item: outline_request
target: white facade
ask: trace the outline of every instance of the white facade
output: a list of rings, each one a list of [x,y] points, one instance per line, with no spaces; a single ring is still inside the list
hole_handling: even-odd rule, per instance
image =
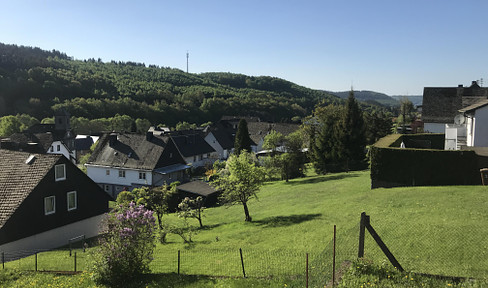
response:
[[[26,256],[35,253],[39,251],[51,249],[66,245],[68,244],[68,240],[83,235],[87,238],[90,238],[98,235],[100,224],[105,214],[96,216],[63,226],[15,241],[0,245],[0,252],[5,252],[5,260],[9,262],[9,252],[16,252],[23,251],[27,254],[19,256]],[[19,257],[18,252],[15,256]]]
[[[201,167],[206,165],[207,163],[211,164],[216,161],[215,160],[219,159],[217,154],[216,152],[212,152],[212,153],[190,156],[191,157],[184,157],[185,162],[189,165],[193,166],[194,167]]]
[[[71,151],[60,141],[53,141],[53,142],[47,152],[49,154],[59,154],[63,155],[68,159],[74,163],[76,164],[76,151]]]
[[[468,146],[483,147],[488,147],[488,106],[484,106],[474,110],[473,114],[467,116],[467,142]]]
[[[204,139],[216,152],[218,159],[227,159],[232,151],[226,150],[228,149],[223,149],[223,148],[217,140],[215,136],[210,131]]]

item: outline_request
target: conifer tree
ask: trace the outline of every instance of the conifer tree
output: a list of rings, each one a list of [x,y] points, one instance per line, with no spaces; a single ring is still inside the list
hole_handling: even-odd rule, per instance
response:
[[[354,96],[354,92],[351,90],[345,106],[341,121],[339,123],[337,131],[338,142],[342,144],[339,146],[338,155],[339,161],[343,163],[346,170],[353,169],[361,169],[365,167],[365,148],[366,144],[365,131],[365,126],[362,112]]]
[[[241,151],[245,150],[249,152],[251,152],[251,144],[252,142],[250,138],[247,125],[247,121],[245,119],[241,119],[239,122],[237,130],[235,137],[235,143],[234,145],[235,151],[234,151],[236,155],[240,155]]]

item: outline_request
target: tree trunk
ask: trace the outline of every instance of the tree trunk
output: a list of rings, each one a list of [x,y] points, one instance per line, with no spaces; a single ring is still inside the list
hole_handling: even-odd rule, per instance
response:
[[[247,208],[247,203],[245,202],[242,203],[243,205],[245,216],[245,221],[248,222],[252,222],[252,219],[249,213],[248,206]]]

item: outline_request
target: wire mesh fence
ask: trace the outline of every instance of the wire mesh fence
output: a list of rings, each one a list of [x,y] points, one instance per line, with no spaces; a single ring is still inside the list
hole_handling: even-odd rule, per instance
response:
[[[418,273],[447,276],[477,278],[486,278],[488,274],[488,241],[483,222],[468,225],[439,223],[438,221],[427,222],[403,221],[371,215],[371,224],[375,230],[405,270]],[[294,279],[295,283],[305,284],[308,279],[309,287],[322,287],[331,282],[333,273],[334,244],[331,237],[325,237],[327,245],[320,245],[323,249],[306,253],[293,250],[293,248],[277,250],[261,250],[259,246],[230,249],[214,249],[201,246],[161,253],[156,249],[153,260],[150,265],[152,273],[177,273],[187,275],[200,275],[230,277],[254,277],[258,278],[279,277]],[[68,249],[49,251],[30,251],[2,252],[2,269],[13,268],[23,270],[54,271],[75,271],[89,270],[92,264],[92,259],[89,252],[84,253],[82,248],[74,250],[71,257]],[[335,246],[336,273],[344,268],[344,263],[349,263],[358,258],[359,226],[359,222],[349,227],[337,227],[337,234]],[[364,257],[379,263],[389,260],[370,235],[366,233],[365,238]],[[308,253],[308,278],[307,280],[307,255]]]

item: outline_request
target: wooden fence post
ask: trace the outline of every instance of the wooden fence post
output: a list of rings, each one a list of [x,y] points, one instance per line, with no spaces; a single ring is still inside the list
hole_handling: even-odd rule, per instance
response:
[[[2,266],[4,270],[5,268],[5,255],[3,254],[5,254],[3,250],[2,252]]]
[[[74,255],[74,272],[78,271],[77,270],[77,253],[75,250]]]
[[[336,225],[334,225],[333,238],[333,269],[332,282],[332,286],[335,286],[335,281],[336,259]]]
[[[364,249],[365,233],[366,217],[367,217],[365,212],[362,212],[361,215],[360,226],[359,241],[358,254],[358,258],[363,258],[364,256]]]
[[[399,271],[403,272],[404,270],[400,264],[394,256],[387,247],[386,245],[381,239],[372,226],[368,223],[366,227],[371,235],[374,239],[383,252],[387,257],[393,266],[399,270]]]
[[[306,253],[306,288],[310,287],[309,286],[309,255],[310,254]]]
[[[35,271],[39,270],[38,269],[37,256],[37,251],[35,254]]]
[[[244,278],[246,278],[246,276],[244,264],[242,250],[243,249],[239,248],[240,254],[241,262],[243,273]]]
[[[178,250],[178,265],[177,272],[179,276],[180,274],[180,250]]]

